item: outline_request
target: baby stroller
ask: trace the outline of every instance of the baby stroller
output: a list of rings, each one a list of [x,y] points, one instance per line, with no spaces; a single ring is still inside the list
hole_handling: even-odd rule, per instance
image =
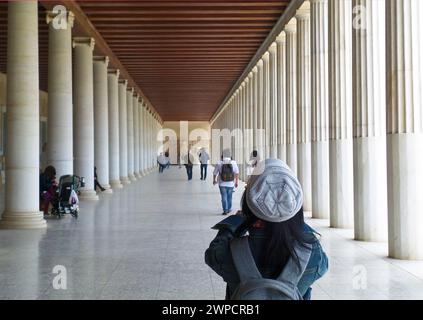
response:
[[[60,219],[64,214],[70,214],[77,219],[79,210],[78,201],[78,196],[80,193],[79,189],[85,186],[84,180],[85,179],[75,175],[65,175],[60,178],[59,185],[57,193],[57,197],[53,203],[53,208],[51,213],[56,216]]]

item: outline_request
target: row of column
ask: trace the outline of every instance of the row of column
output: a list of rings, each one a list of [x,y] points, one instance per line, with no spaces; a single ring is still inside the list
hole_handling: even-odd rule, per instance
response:
[[[329,219],[331,228],[354,228],[356,241],[389,241],[389,256],[401,259],[423,259],[423,216],[418,211],[423,205],[423,187],[423,144],[423,30],[418,26],[423,13],[423,7],[418,0],[311,0],[304,3],[226,104],[211,126],[216,129],[253,129],[253,139],[241,139],[239,148],[250,151],[257,150],[262,158],[277,157],[285,161],[296,172],[304,190],[304,210],[311,211],[314,218]],[[244,164],[248,159],[244,155],[244,159],[236,159]],[[240,175],[245,179],[246,173]]]
[[[92,38],[72,38],[73,15],[68,11],[65,27],[58,28],[54,22],[56,15],[52,13],[46,14],[49,27],[48,89],[48,123],[47,164],[56,167],[57,177],[69,174],[74,174],[85,178],[85,187],[81,191],[80,200],[98,200],[94,184],[94,167],[97,168],[98,181],[106,189],[106,193],[111,193],[113,188],[119,188],[154,170],[158,146],[157,135],[161,127],[160,119],[124,79],[119,79],[119,70],[108,69],[109,58],[93,56],[94,42]],[[7,228],[40,228],[46,225],[42,215],[39,211],[39,102],[38,31],[38,6],[36,1],[8,2],[7,98],[6,200],[6,209],[2,216],[0,226]]]

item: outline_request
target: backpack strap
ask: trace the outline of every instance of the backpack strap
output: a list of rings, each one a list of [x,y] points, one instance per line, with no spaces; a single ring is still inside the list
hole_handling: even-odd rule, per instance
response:
[[[312,251],[312,245],[308,244],[300,245],[298,243],[294,246],[294,250],[298,258],[299,266],[291,256],[277,280],[286,283],[294,288],[297,286],[306,268],[310,259]]]
[[[263,278],[261,274],[257,267],[250,248],[248,238],[249,237],[245,236],[240,238],[232,238],[230,245],[231,251],[235,266],[239,276],[241,282],[244,282],[248,280],[259,279]]]

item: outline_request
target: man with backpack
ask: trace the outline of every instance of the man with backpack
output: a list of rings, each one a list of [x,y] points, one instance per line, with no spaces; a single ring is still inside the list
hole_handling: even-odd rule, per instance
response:
[[[222,156],[222,160],[217,163],[213,175],[213,185],[219,184],[219,189],[220,189],[223,211],[222,215],[226,215],[230,213],[232,209],[232,197],[234,189],[238,187],[238,183],[239,169],[236,162],[232,160],[228,151],[224,151]]]

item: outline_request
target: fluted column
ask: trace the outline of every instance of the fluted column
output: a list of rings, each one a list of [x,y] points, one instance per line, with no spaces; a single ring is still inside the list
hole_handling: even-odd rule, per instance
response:
[[[265,130],[265,137],[264,144],[265,158],[270,158],[270,138],[271,136],[270,103],[270,56],[269,51],[266,51],[262,57],[263,63],[263,121],[263,125],[262,125]]]
[[[46,223],[39,209],[39,108],[38,37],[38,7],[36,1],[28,1],[24,2],[8,2],[7,70],[7,143],[6,162],[5,209],[0,222],[1,228],[35,229],[46,228]]]
[[[50,12],[47,13],[47,22],[49,26],[48,73],[48,122],[47,165],[51,165],[55,167],[58,179],[64,175],[73,174],[73,122],[72,75],[72,30],[74,18],[73,14],[69,11],[64,25],[59,28],[52,22],[57,14]]]
[[[258,143],[257,139],[258,133],[257,135],[258,129],[258,97],[257,99],[258,93],[258,68],[254,67],[252,73],[253,71],[252,86],[252,118],[253,140],[253,150],[258,150]]]
[[[399,1],[395,0],[387,0],[387,78],[387,100],[388,184],[389,244],[389,256],[393,258],[423,260],[423,216],[421,210],[423,206],[423,79],[423,32],[422,28],[423,6],[420,0]]]
[[[277,122],[277,151],[278,149],[277,157],[281,160],[285,162],[287,161],[286,154],[286,126],[287,122],[286,117],[286,105],[287,101],[286,92],[287,87],[286,86],[286,35],[283,30],[276,39],[277,51],[276,79],[277,78]]]
[[[143,139],[144,131],[143,118],[144,100],[141,99],[139,103],[138,117],[139,127],[139,139],[140,159],[140,176],[142,177],[144,174],[144,161],[143,157],[144,147]]]
[[[73,132],[74,138],[74,170],[75,174],[85,178],[85,186],[81,191],[80,199],[85,200],[99,200],[94,188],[94,108],[93,85],[93,59],[94,39],[90,38],[74,38],[73,44],[74,48],[74,73],[75,77],[74,82],[74,128]]]
[[[297,23],[296,18],[292,18],[285,27],[286,39],[286,97],[287,111],[286,115],[287,125],[286,127],[287,131],[287,163],[294,173],[297,173],[297,88],[297,65],[296,61],[297,55]]]
[[[136,179],[134,169],[134,121],[133,102],[133,98],[134,88],[128,88],[127,93],[127,128],[128,160],[128,176],[131,181],[135,181]]]
[[[298,166],[298,177],[303,189],[304,197],[303,209],[306,211],[312,211],[312,197],[311,162],[311,105],[310,92],[311,88],[310,67],[311,60],[310,55],[310,2],[306,0],[297,12],[296,16],[297,22],[297,116]]]
[[[264,88],[263,83],[264,79],[263,66],[263,59],[260,59],[257,63],[257,139],[256,137],[257,143],[257,150],[260,158],[263,160],[265,159],[265,146],[266,138],[265,129],[267,129],[263,126],[264,120]]]
[[[118,80],[118,87],[119,109],[119,168],[120,180],[123,185],[130,184],[128,173],[128,134],[127,123],[128,125],[127,116],[127,80]]]
[[[355,239],[363,241],[387,241],[387,216],[386,135],[385,113],[386,105],[385,28],[385,16],[379,13],[385,12],[385,1],[353,0],[353,7],[361,6],[367,11],[361,26],[353,27],[353,114],[354,200],[354,221]]]
[[[327,22],[328,14],[328,0],[311,0],[311,80],[311,106],[312,140],[311,146],[312,160],[312,217],[319,219],[329,219],[330,212],[329,159],[328,92],[328,26]]]
[[[270,131],[270,149],[269,154],[270,158],[277,158],[278,156],[277,132],[278,126],[278,112],[277,108],[278,104],[278,99],[277,76],[277,45],[275,41],[269,48],[269,75],[270,113],[269,117]]]
[[[112,189],[118,189],[123,187],[123,186],[120,180],[120,163],[119,136],[119,87],[118,82],[119,74],[119,70],[108,70],[108,111],[109,133],[108,137],[109,145],[109,178]]]
[[[112,193],[111,187],[109,183],[109,143],[108,112],[108,69],[109,57],[94,57],[93,61],[94,87],[93,85],[94,93],[94,164],[97,170],[97,178],[100,184],[106,189],[103,193]]]
[[[147,174],[147,167],[146,148],[147,150],[146,141],[146,129],[147,131],[146,122],[146,105],[143,105],[143,108],[141,109],[142,117],[142,133],[141,137],[142,141],[141,155],[142,161],[142,174],[145,175]]]
[[[353,171],[352,113],[352,5],[351,0],[329,0],[329,97],[330,163],[330,226],[337,228],[349,228],[353,227],[354,202]]]
[[[141,177],[140,173],[139,162],[140,157],[139,140],[139,95],[137,95],[133,97],[134,124],[134,173],[137,178]]]

